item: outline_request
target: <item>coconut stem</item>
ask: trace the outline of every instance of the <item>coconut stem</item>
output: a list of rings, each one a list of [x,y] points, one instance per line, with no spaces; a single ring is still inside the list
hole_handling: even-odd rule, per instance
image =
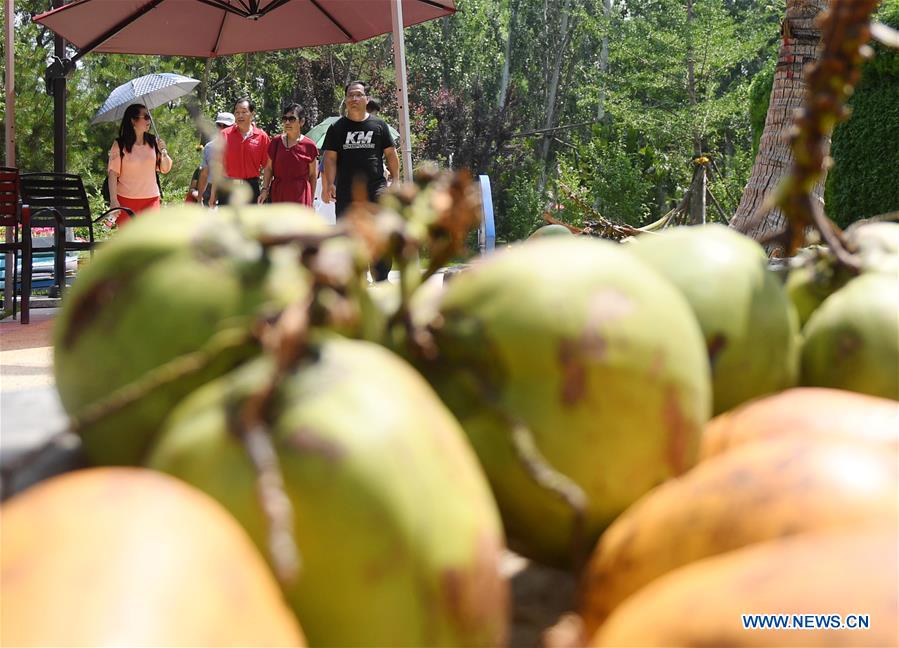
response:
[[[283,585],[289,585],[297,580],[302,566],[302,561],[295,539],[293,525],[294,512],[292,504],[286,493],[283,476],[268,427],[260,423],[242,429],[241,436],[243,444],[253,464],[257,474],[257,495],[268,522],[268,533],[269,551],[277,578]]]
[[[431,336],[425,331],[414,327],[411,315],[411,300],[416,290],[465,249],[466,235],[479,223],[481,205],[480,196],[469,172],[465,170],[452,174],[436,174],[433,169],[419,171],[416,181],[436,183],[435,187],[420,191],[416,186],[404,186],[400,191],[402,210],[405,215],[405,224],[401,231],[394,234],[395,255],[401,261],[400,302],[398,309],[388,321],[388,332],[399,325],[416,353],[431,359],[436,355]],[[430,261],[425,271],[421,270],[419,250],[424,247],[429,251]]]
[[[347,228],[342,225],[337,225],[331,231],[320,233],[262,234],[258,236],[259,243],[265,248],[281,246],[291,244],[297,244],[304,248],[318,248],[326,241],[346,236],[347,232]]]
[[[261,389],[249,396],[241,408],[239,422],[239,435],[256,472],[257,495],[268,524],[269,551],[276,575],[282,584],[289,585],[299,577],[302,561],[293,529],[294,509],[286,491],[278,457],[271,434],[269,422],[277,389],[287,374],[305,354],[309,320],[308,313],[311,303],[311,297],[288,306],[275,321],[259,334],[265,348],[274,358],[276,364],[271,376]]]
[[[858,258],[847,250],[845,246],[841,235],[837,229],[834,223],[827,218],[820,204],[815,201],[811,201],[810,208],[813,222],[818,230],[821,234],[824,241],[833,252],[839,263],[853,274],[858,274],[861,270],[861,264]]]
[[[417,249],[411,255],[405,251],[410,246],[403,246],[400,270],[400,306],[387,326],[391,326],[396,322],[402,322],[408,333],[411,328],[411,299],[415,291],[422,285],[423,281]]]
[[[837,122],[847,119],[849,113],[844,104],[860,78],[861,64],[870,49],[865,44],[870,35],[870,14],[878,4],[878,0],[833,0],[829,8],[820,18],[823,48],[820,58],[809,70],[803,107],[798,111],[791,138],[793,159],[790,172],[776,192],[773,204],[781,208],[787,219],[787,228],[776,237],[777,244],[791,256],[804,244],[808,227],[815,227],[831,247],[836,257],[851,270],[858,270],[858,263],[847,250],[842,240],[808,194],[821,177],[826,161],[827,140]]]
[[[578,572],[585,562],[587,557],[586,534],[586,516],[588,504],[588,499],[581,487],[568,477],[554,468],[542,454],[537,446],[531,430],[521,421],[511,421],[511,440],[517,457],[531,478],[541,487],[560,497],[571,508],[573,515],[571,542],[572,564]]]

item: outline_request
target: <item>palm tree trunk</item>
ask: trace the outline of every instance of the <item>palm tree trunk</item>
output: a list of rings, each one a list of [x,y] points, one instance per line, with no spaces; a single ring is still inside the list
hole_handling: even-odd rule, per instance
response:
[[[756,240],[762,240],[783,228],[786,219],[778,208],[765,213],[762,209],[765,199],[776,187],[789,170],[792,159],[788,136],[793,122],[793,113],[800,106],[804,93],[805,83],[804,72],[806,64],[817,60],[820,53],[821,33],[815,19],[827,8],[828,0],[787,0],[785,18],[782,24],[783,37],[778,59],[767,116],[757,155],[749,180],[730,226]],[[822,200],[826,171],[814,191],[815,199]]]

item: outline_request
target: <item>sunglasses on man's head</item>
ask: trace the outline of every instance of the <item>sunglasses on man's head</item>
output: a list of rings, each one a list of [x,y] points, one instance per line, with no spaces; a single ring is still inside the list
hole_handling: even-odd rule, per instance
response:
[[[293,115],[283,115],[281,119],[285,121],[290,123],[298,121],[299,118]]]

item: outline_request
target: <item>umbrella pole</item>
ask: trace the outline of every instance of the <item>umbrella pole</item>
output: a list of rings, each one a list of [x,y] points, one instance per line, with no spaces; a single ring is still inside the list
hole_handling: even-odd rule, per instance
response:
[[[149,107],[147,107],[147,112],[151,117],[151,124],[154,134],[157,139],[159,138],[155,120],[152,116],[152,114]],[[142,96],[142,101],[146,107],[146,99]]]
[[[403,166],[402,175],[405,182],[412,182],[411,138],[409,124],[408,95],[406,80],[405,47],[404,40],[402,5],[402,0],[392,0],[393,34],[393,45],[400,127],[400,142]]]
[[[4,0],[5,10],[5,45],[6,61],[5,84],[6,101],[5,138],[5,164],[9,167],[16,167],[15,142],[15,89],[14,22],[15,17],[14,8],[14,0]]]
[[[16,167],[15,146],[15,124],[14,53],[14,0],[4,0],[5,12],[5,47],[6,59],[5,82],[6,97],[5,140],[5,164],[9,167]],[[15,258],[12,252],[8,252],[5,257],[4,284],[3,296],[4,302],[4,308],[9,309],[13,299]],[[6,241],[12,241],[14,233],[14,227],[6,227],[5,232]]]

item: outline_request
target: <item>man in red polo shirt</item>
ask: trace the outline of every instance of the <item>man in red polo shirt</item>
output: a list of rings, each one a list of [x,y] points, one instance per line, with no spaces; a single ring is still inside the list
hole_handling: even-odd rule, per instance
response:
[[[247,183],[251,188],[253,193],[250,204],[256,204],[260,193],[260,173],[268,161],[269,136],[261,129],[253,123],[255,112],[255,104],[248,96],[235,101],[234,110],[235,123],[221,132],[224,143],[224,157],[223,164],[225,177]],[[224,191],[218,200],[218,204],[228,204],[230,197],[230,191]],[[213,185],[210,198],[210,204],[216,204],[217,187]]]

